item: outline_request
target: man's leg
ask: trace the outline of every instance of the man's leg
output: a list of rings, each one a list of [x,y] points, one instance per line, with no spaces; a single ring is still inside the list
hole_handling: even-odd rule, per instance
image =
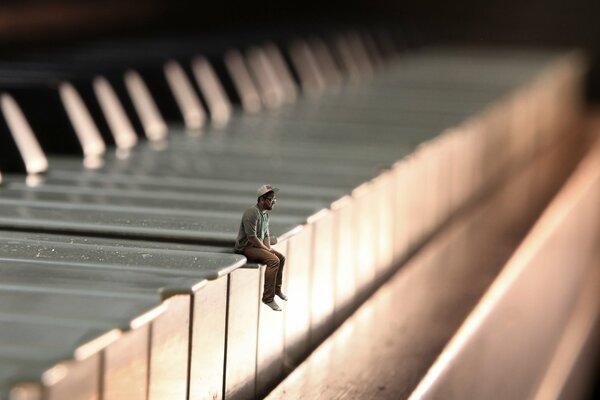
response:
[[[262,297],[262,301],[266,303],[272,302],[274,299],[276,288],[277,273],[280,265],[279,258],[274,254],[266,250],[254,247],[248,247],[244,249],[243,254],[250,260],[261,262],[266,264],[264,289]]]
[[[287,296],[283,295],[282,291],[281,290],[282,286],[282,282],[283,272],[285,265],[285,257],[280,253],[274,250],[274,254],[276,255],[279,260],[279,267],[277,273],[275,287],[275,293],[279,293],[283,296],[279,296],[284,300],[287,300]]]

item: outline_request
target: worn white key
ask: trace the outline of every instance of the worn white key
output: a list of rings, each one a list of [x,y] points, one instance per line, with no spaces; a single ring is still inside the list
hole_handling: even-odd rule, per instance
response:
[[[361,79],[361,74],[360,69],[353,53],[350,46],[345,38],[339,35],[334,41],[335,48],[340,61],[343,65],[344,71],[347,75],[348,79],[352,82],[359,82]]]
[[[164,71],[167,81],[182,114],[186,127],[190,129],[198,129],[202,127],[206,120],[206,115],[199,98],[194,91],[191,83],[187,77],[184,70],[178,62],[171,60],[164,65]]]
[[[33,132],[16,101],[8,94],[2,94],[0,98],[0,105],[13,138],[24,162],[26,170],[28,174],[37,174],[45,172],[48,167],[48,161]]]
[[[62,82],[59,87],[60,96],[68,116],[83,150],[85,165],[91,168],[99,166],[106,147],[100,133],[83,101],[73,85],[68,82]]]
[[[385,61],[383,56],[377,47],[374,40],[372,36],[369,32],[364,32],[360,35],[365,48],[368,52],[370,54],[370,58],[375,69],[380,69],[385,65]]]
[[[298,91],[290,72],[278,47],[272,43],[268,43],[263,46],[265,53],[271,63],[283,89],[285,101],[287,103],[292,103],[297,99]]]
[[[319,39],[313,39],[308,42],[308,44],[321,71],[328,87],[333,88],[337,88],[341,85],[342,79],[340,72],[330,52],[323,41]]]
[[[167,135],[167,126],[145,83],[139,74],[133,70],[129,70],[124,74],[124,79],[127,90],[142,124],[145,134],[150,141],[161,141],[165,139]]]
[[[226,67],[231,77],[240,99],[244,111],[251,113],[255,113],[261,110],[262,106],[261,100],[254,82],[248,70],[245,60],[239,51],[235,50],[229,50],[224,57]]]
[[[212,121],[218,125],[222,125],[230,119],[232,112],[232,106],[227,96],[212,67],[205,57],[199,56],[192,61],[192,70],[197,83],[200,88],[208,106]]]
[[[310,94],[319,94],[323,92],[326,84],[323,75],[311,50],[304,40],[296,40],[290,47],[290,55],[296,69],[300,78],[302,88],[305,93]]]
[[[354,32],[349,32],[346,36],[350,51],[352,52],[355,60],[362,76],[366,78],[371,78],[373,75],[373,68],[369,59],[368,54],[363,45],[359,36]]]
[[[284,104],[285,98],[284,90],[281,83],[277,77],[273,66],[262,49],[258,47],[251,47],[247,53],[247,59],[250,69],[258,84],[260,94],[264,105],[268,108],[276,108]]]
[[[127,150],[136,145],[137,141],[137,136],[134,129],[125,112],[117,96],[107,79],[102,76],[96,76],[93,81],[93,85],[95,93],[105,117],[113,135],[117,148]]]

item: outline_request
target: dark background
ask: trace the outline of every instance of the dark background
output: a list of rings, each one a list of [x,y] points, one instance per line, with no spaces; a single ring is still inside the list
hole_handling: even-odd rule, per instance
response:
[[[294,1],[276,0],[252,1],[150,0],[142,1],[110,0],[1,0],[0,5],[0,43],[5,44],[43,44],[84,39],[98,35],[183,30],[206,32],[231,29],[261,29],[271,26],[298,26],[320,23],[328,24],[352,22],[393,23],[418,29],[424,40],[471,42],[481,44],[503,44],[545,46],[582,46],[589,48],[600,48],[600,0],[468,0],[446,1],[424,0],[348,0]]]
[[[137,1],[115,0],[0,0],[0,53],[5,56],[24,51],[79,43],[97,38],[156,35],[176,32],[195,32],[209,38],[227,32],[259,32],[275,28],[291,32],[310,31],[311,26],[324,27],[348,26],[353,24],[376,26],[383,24],[401,28],[412,45],[446,42],[454,42],[488,46],[500,45],[545,47],[578,48],[586,50],[592,59],[588,95],[595,102],[600,98],[600,0],[395,0],[308,0],[304,1],[292,0],[211,0],[153,0]]]

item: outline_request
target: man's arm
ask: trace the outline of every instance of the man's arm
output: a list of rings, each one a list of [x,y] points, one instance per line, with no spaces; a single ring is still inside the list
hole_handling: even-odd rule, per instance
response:
[[[270,242],[265,242],[269,244],[268,246],[260,240],[257,236],[258,210],[252,209],[248,209],[245,213],[242,219],[242,223],[248,239],[249,244],[254,247],[263,249],[269,251],[271,251],[270,247]],[[267,235],[264,240],[270,240],[268,236],[268,231],[267,229]]]
[[[247,236],[249,245],[253,247],[260,248],[268,250],[260,240],[258,239],[257,234],[258,212],[255,208],[249,208],[244,214],[242,218],[242,222],[243,228]]]
[[[271,246],[270,238],[269,223],[269,216],[267,215],[266,225],[266,229],[265,236],[263,240],[263,244],[267,247],[269,251],[272,251]]]
[[[260,248],[271,252],[270,245],[268,247],[265,242],[261,242],[258,238],[257,236],[249,236],[248,238],[248,242],[254,247]],[[265,239],[266,241],[270,238],[266,237]]]
[[[270,238],[267,234],[263,240],[263,243],[266,248],[270,251],[271,249],[270,242]]]

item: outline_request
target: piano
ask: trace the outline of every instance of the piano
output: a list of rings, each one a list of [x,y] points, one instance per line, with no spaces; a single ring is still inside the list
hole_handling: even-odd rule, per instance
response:
[[[194,35],[98,42],[51,53],[28,52],[0,63],[0,174],[0,399],[211,399],[367,397],[407,398],[522,397],[554,398],[583,391],[570,372],[586,367],[596,352],[598,243],[600,237],[597,208],[599,196],[597,125],[582,104],[581,89],[586,63],[584,55],[557,51],[431,46],[416,50],[402,49],[395,30],[350,28],[299,34],[275,32],[213,40]],[[260,303],[264,267],[231,252],[242,211],[254,202],[254,190],[267,181],[282,189],[271,217],[271,231],[277,235],[276,248],[287,257],[284,290],[289,296],[282,313],[274,313]]]

